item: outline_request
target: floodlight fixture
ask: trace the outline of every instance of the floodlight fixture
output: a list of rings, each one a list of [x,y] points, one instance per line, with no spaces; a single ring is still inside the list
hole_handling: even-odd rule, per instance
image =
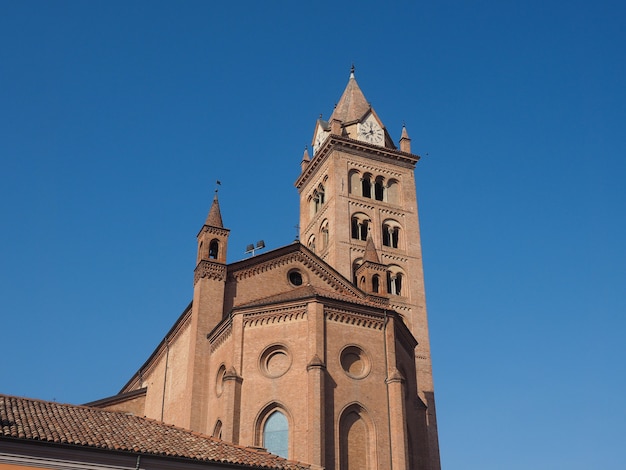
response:
[[[256,244],[256,246],[253,244],[249,244],[247,245],[245,253],[247,254],[251,254],[253,256],[255,255],[255,251],[265,248],[265,244],[263,240],[259,240]]]

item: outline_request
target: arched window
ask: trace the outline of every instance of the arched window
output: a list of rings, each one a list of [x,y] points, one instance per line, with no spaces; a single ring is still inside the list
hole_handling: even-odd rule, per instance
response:
[[[386,199],[384,198],[385,194],[384,179],[380,176],[376,178],[374,186],[374,198],[379,201],[383,201]]]
[[[319,204],[320,206],[324,204],[325,200],[325,192],[324,187],[321,183],[318,187],[317,191],[318,193]]]
[[[380,278],[378,275],[374,275],[372,279],[372,289],[374,293],[378,293],[380,288]]]
[[[359,405],[353,405],[342,414],[340,419],[339,430],[340,470],[365,470],[370,469],[375,465],[374,458],[372,454],[373,447],[371,441],[372,427],[364,410]]]
[[[351,222],[351,238],[365,241],[367,238],[368,231],[370,220],[363,214],[357,214],[352,217]]]
[[[324,220],[321,225],[320,230],[322,245],[321,249],[324,250],[328,248],[329,240],[329,225],[328,220]]]
[[[389,180],[387,184],[386,195],[386,201],[392,204],[401,204],[400,198],[400,194],[399,185],[398,181],[394,180]]]
[[[403,281],[403,273],[398,272],[387,271],[387,286],[389,294],[394,295],[403,295],[402,287]]]
[[[217,438],[220,439],[222,438],[222,424],[221,420],[218,420],[215,425],[214,430],[212,436]]]
[[[349,174],[349,193],[353,195],[362,195],[362,191],[360,175],[358,171],[352,170]]]
[[[371,175],[367,174],[365,174],[362,179],[362,196],[368,198],[372,198],[371,194],[372,190],[371,186]]]
[[[384,222],[382,228],[382,237],[383,245],[394,248],[398,248],[399,244],[400,228],[396,222]]]
[[[312,234],[309,238],[307,245],[309,249],[315,253],[315,247],[316,249],[315,242],[315,236],[313,235]]]
[[[263,447],[267,449],[267,451],[285,458],[288,458],[289,445],[289,427],[287,417],[281,412],[275,409],[266,420],[263,426]]]
[[[209,247],[209,258],[212,259],[218,259],[219,251],[219,244],[218,240],[215,240],[215,239],[210,242]]]
[[[318,201],[316,197],[316,196],[315,192],[313,195],[308,198],[309,212],[311,217],[313,217],[317,211],[317,207]]]
[[[356,273],[358,269],[361,265],[363,263],[363,259],[361,258],[357,258],[359,259],[354,260],[352,264],[352,281],[355,286],[358,286],[357,280]]]

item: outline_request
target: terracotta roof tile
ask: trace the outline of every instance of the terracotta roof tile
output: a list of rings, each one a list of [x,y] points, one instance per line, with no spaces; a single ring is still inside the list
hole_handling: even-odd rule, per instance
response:
[[[253,468],[262,468],[282,470],[297,470],[310,469],[310,466],[290,461],[261,450],[234,445],[220,440],[156,421],[119,412],[114,412],[83,406],[77,406],[24,398],[0,395],[0,440],[8,438],[43,441],[51,443],[66,444],[92,448],[185,458],[201,461],[236,464]]]

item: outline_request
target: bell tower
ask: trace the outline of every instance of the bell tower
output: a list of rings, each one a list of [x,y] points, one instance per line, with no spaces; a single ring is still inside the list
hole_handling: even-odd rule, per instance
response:
[[[186,398],[180,401],[185,419],[184,426],[190,429],[202,430],[206,429],[209,400],[209,392],[205,372],[209,366],[210,355],[206,345],[206,335],[222,321],[223,316],[227,267],[226,262],[226,255],[229,230],[224,228],[216,190],[214,198],[205,222],[197,236],[198,247],[196,267],[194,271],[194,288],[190,324],[190,332],[185,392]]]
[[[411,143],[406,127],[402,128],[398,149],[380,118],[365,97],[356,81],[353,67],[346,87],[330,118],[317,120],[312,141],[312,156],[306,152],[301,164],[301,173],[295,184],[300,194],[300,241],[363,291],[388,298],[390,307],[398,314],[418,343],[415,349],[415,363],[417,379],[417,394],[426,407],[428,430],[425,441],[417,444],[427,452],[431,469],[439,469],[439,454],[422,262],[421,246],[414,172],[419,156],[411,152]]]

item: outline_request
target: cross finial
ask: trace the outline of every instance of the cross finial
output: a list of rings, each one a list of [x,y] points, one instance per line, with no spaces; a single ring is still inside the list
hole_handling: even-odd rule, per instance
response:
[[[219,188],[218,186],[222,185],[220,184],[222,183],[218,180],[216,180],[216,187],[215,191],[216,195],[217,195]]]
[[[354,64],[351,65],[350,77],[353,78],[354,78],[355,68]]]

